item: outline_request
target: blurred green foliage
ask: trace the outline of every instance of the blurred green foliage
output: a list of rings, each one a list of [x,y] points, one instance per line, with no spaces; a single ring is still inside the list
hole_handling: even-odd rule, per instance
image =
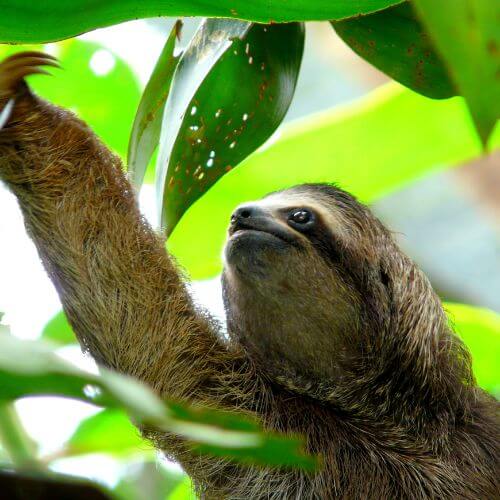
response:
[[[80,0],[69,5],[53,0],[38,4],[21,0],[0,0],[0,38],[5,41],[42,42],[62,38],[121,20],[161,13],[237,17],[255,21],[325,19],[333,21],[337,31],[358,54],[397,80],[423,94],[441,98],[460,93],[463,97],[436,102],[392,84],[354,103],[306,118],[286,127],[260,151],[250,154],[262,141],[254,141],[230,166],[244,160],[193,204],[204,189],[195,197],[173,200],[188,209],[167,245],[193,278],[211,277],[221,271],[220,255],[230,214],[237,204],[300,182],[336,182],[368,203],[429,173],[478,157],[483,152],[467,109],[468,104],[482,139],[485,143],[499,116],[500,94],[498,74],[498,11],[491,0],[447,0],[438,6],[430,0],[413,0],[418,18],[408,5],[395,0],[363,0],[356,2],[266,1],[162,2],[155,0],[90,3]],[[264,463],[311,463],[298,452],[298,443],[268,435],[264,440],[253,423],[210,412],[196,412],[170,403],[166,406],[140,384],[104,370],[101,376],[88,374],[54,356],[54,348],[14,340],[0,324],[0,399],[11,399],[32,394],[56,394],[93,402],[107,408],[81,421],[63,448],[45,461],[99,452],[131,463],[114,490],[120,499],[193,499],[189,478],[152,462],[153,449],[142,440],[128,417],[173,429],[204,445],[198,449],[234,458],[252,458]],[[19,50],[46,48],[59,57],[64,69],[54,79],[34,77],[29,83],[44,98],[78,113],[111,148],[125,158],[129,133],[140,96],[138,80],[127,64],[97,44],[76,40],[43,46],[0,46],[0,58]],[[477,383],[493,394],[500,395],[500,316],[491,311],[460,304],[445,304],[452,324],[471,350]],[[144,143],[136,133],[135,154],[149,158],[159,135],[159,118],[179,58],[173,56],[173,36],[156,69],[156,81],[143,96],[143,105],[137,116],[139,126],[155,122],[156,128]],[[228,72],[206,71],[177,115],[186,130],[193,125],[186,112],[194,104],[215,114],[221,100],[230,101],[241,81],[241,70],[234,63]],[[30,462],[37,452],[11,407],[2,404],[0,411],[0,430],[11,429],[8,441],[19,448],[17,456]],[[47,324],[41,337],[63,346],[76,340],[62,312]],[[298,70],[299,58],[287,63],[283,46],[270,61],[278,74]],[[172,144],[179,140],[178,156],[191,145],[182,127],[168,138]],[[296,74],[285,74],[279,92],[291,99]],[[243,23],[223,21],[227,42]],[[242,119],[244,99],[234,105],[226,119]],[[283,113],[272,123],[263,120],[259,127],[267,127],[265,138],[280,123]],[[490,150],[500,146],[500,128],[489,139]],[[278,42],[285,46],[300,40],[298,32]],[[344,18],[393,6],[384,11],[363,17]],[[109,65],[100,71],[95,63],[104,56]],[[234,41],[234,49],[247,51],[242,41]],[[206,143],[207,152],[220,137],[216,136]],[[258,435],[260,445],[248,445]],[[245,446],[233,448],[239,438]],[[225,63],[225,59],[214,58],[214,63]],[[5,461],[5,450],[1,450],[0,461]],[[165,115],[165,127],[173,116]],[[167,170],[159,174],[167,181]],[[265,78],[275,80],[271,71]],[[205,128],[200,139],[206,140]]]
[[[444,305],[449,315],[451,324],[470,350],[472,357],[474,374],[479,385],[499,399],[500,398],[500,315],[488,309],[480,308],[464,304],[448,303]]]

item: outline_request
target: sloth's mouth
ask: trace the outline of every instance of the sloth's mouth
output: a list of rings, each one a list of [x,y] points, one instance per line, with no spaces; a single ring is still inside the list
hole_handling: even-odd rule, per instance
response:
[[[253,229],[240,229],[232,233],[231,237],[233,238],[237,238],[241,236],[243,237],[247,235],[255,235],[270,236],[273,238],[278,239],[283,241],[287,241],[284,238],[272,232],[263,230]]]
[[[229,235],[231,238],[235,238],[246,235],[267,235],[275,238],[287,243],[293,243],[296,239],[292,232],[282,225],[277,223],[266,218],[263,218],[258,220],[254,219],[250,221],[239,222],[231,226],[229,230]]]

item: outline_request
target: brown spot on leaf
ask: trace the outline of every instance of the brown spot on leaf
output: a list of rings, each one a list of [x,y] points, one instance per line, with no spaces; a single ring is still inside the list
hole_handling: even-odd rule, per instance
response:
[[[494,56],[495,56],[499,55],[499,48],[497,42],[494,40],[489,40],[487,44],[487,49],[490,54]]]

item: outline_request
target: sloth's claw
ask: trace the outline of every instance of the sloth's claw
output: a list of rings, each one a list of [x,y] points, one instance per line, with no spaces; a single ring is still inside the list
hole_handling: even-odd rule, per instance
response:
[[[29,51],[15,54],[7,58],[0,63],[0,97],[11,97],[16,91],[24,78],[32,74],[48,74],[45,70],[40,68],[45,66],[60,67],[56,59],[52,56],[41,52]]]
[[[14,99],[23,82],[25,77],[35,74],[50,74],[42,67],[61,67],[54,56],[40,52],[32,51],[27,51],[12,55],[4,60],[0,64],[0,129],[5,125],[12,111],[14,103]]]

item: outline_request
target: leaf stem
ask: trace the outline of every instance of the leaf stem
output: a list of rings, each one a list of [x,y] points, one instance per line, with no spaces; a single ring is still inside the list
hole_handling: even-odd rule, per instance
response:
[[[42,465],[36,460],[35,453],[34,444],[22,425],[18,415],[11,402],[0,401],[0,442],[10,457],[14,465],[19,468],[32,469],[39,469]]]

